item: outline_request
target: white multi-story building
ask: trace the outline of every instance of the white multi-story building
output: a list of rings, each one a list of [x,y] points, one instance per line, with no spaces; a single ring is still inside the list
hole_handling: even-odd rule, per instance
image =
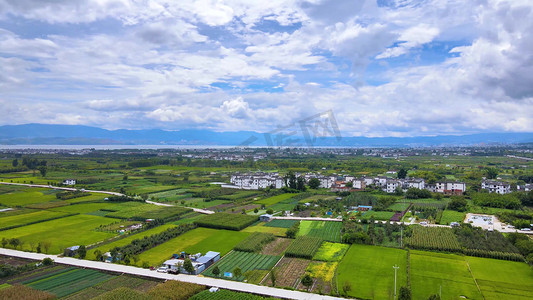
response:
[[[429,185],[427,189],[433,192],[445,194],[450,195],[462,195],[466,190],[466,184],[463,182],[441,181],[443,182],[436,182],[435,185]]]
[[[362,190],[366,188],[366,184],[365,180],[360,178],[361,179],[354,179],[352,182],[353,186],[352,187],[353,189]]]
[[[387,192],[388,193],[393,193],[395,192],[397,188],[402,186],[402,183],[398,180],[394,179],[391,179],[387,180],[385,185],[384,186],[383,190]]]
[[[254,173],[248,173],[244,174],[238,173],[234,174],[230,177],[230,181],[234,188],[246,189],[250,189],[254,190],[268,188],[266,187],[282,188],[285,184],[283,178],[277,173],[271,173],[258,172]],[[231,187],[229,186],[222,186],[225,187]]]
[[[405,184],[407,185],[407,188],[411,188],[424,189],[425,187],[425,180],[420,178],[411,178],[413,179],[409,179],[405,180]]]
[[[511,185],[508,183],[497,181],[486,180],[482,180],[481,187],[481,189],[484,189],[489,191],[489,193],[493,193],[504,194],[511,193]]]
[[[526,184],[522,185],[518,185],[517,187],[517,190],[520,191],[528,192],[533,190],[533,184]]]

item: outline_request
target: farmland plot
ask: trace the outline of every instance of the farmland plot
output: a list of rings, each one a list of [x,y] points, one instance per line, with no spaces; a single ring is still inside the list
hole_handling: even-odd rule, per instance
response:
[[[43,211],[38,211],[20,215],[17,215],[0,218],[0,230],[2,230],[15,227],[22,226],[26,224],[32,224],[49,220],[56,219],[70,215],[67,213],[42,210]]]
[[[304,236],[300,236],[295,239],[289,246],[286,251],[286,256],[291,257],[304,258],[311,259],[316,252],[319,248],[323,241],[320,238]]]
[[[461,246],[451,228],[447,228],[437,227],[428,227],[414,226],[410,237],[406,238],[406,244],[415,249],[425,249],[430,250],[449,251],[456,252],[461,250]]]
[[[264,224],[266,225],[263,226],[270,227],[289,228],[299,221],[297,220],[278,219],[275,219],[271,221]]]
[[[466,261],[468,262],[473,275],[479,285],[485,299],[493,299],[497,300],[506,299],[533,299],[533,269],[523,262],[515,262],[492,259],[466,256]]]
[[[298,236],[304,236],[317,237],[327,241],[334,242],[341,242],[341,236],[342,222],[328,221],[302,221],[298,232]]]
[[[462,295],[468,299],[483,299],[477,288],[475,282],[468,269],[468,266],[463,256],[459,255],[410,250],[410,275],[413,299],[427,299],[430,295],[438,293],[442,286],[442,299],[459,299]]]
[[[219,213],[204,216],[196,221],[195,222],[198,226],[212,228],[224,229],[235,230],[241,230],[257,221],[259,217],[253,216],[237,214]]]
[[[349,245],[345,244],[336,243],[324,242],[319,249],[315,255],[314,254],[313,260],[326,261],[340,261],[344,256],[346,252],[349,248]]]
[[[113,275],[106,274],[95,270],[85,269],[76,269],[56,275],[26,282],[23,284],[36,289],[46,291],[56,295],[59,297],[63,297],[76,292],[95,285],[99,283],[110,279],[114,277]]]
[[[214,265],[219,267],[221,274],[218,276],[227,279],[236,280],[241,281],[245,279],[244,274],[245,273],[252,270],[270,270],[279,261],[280,257],[278,256],[264,255],[255,253],[247,252],[233,251]],[[224,273],[227,272],[233,273],[234,269],[238,267],[242,270],[242,275],[236,278],[234,277],[224,277]],[[212,266],[201,274],[206,275],[204,276],[217,277],[212,272],[214,266]]]
[[[305,259],[284,257],[272,271],[275,275],[276,279],[276,287],[285,287],[296,288],[301,278],[305,273],[306,269],[310,262],[311,261]],[[270,276],[267,276],[262,283],[267,285],[272,286],[272,282]]]
[[[406,270],[407,260],[407,252],[403,250],[376,246],[353,244],[339,264],[337,270],[337,279],[340,291],[343,284],[347,282],[352,285],[352,290],[348,292],[348,296],[366,299],[391,299],[394,292],[394,270],[391,266],[398,265],[398,287],[407,285],[407,274]]]

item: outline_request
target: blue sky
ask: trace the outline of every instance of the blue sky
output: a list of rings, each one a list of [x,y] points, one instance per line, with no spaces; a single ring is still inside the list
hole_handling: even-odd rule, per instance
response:
[[[152,0],[140,1],[118,0],[0,0],[0,125],[34,123],[91,125],[109,129],[208,129],[218,131],[251,130],[265,132],[321,112],[332,110],[344,136],[409,136],[476,133],[481,132],[531,132],[533,127],[533,4],[530,0],[425,0],[421,1],[399,0],[360,1],[346,0],[208,0],[186,1]]]

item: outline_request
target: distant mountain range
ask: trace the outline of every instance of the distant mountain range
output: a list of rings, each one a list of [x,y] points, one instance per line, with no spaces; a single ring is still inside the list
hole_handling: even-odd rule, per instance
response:
[[[7,145],[192,145],[247,146],[331,146],[354,147],[399,147],[432,146],[470,145],[489,144],[533,143],[533,133],[485,133],[457,136],[450,135],[426,137],[382,137],[378,138],[360,137],[331,137],[319,138],[295,136],[267,134],[250,131],[224,132],[218,132],[207,130],[190,130],[168,131],[156,129],[150,130],[108,130],[95,127],[75,125],[25,124],[23,125],[10,125],[0,126],[0,144]]]

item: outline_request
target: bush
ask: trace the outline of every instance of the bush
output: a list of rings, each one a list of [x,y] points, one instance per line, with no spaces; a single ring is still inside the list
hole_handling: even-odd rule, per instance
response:
[[[458,212],[462,212],[466,211],[467,207],[467,201],[462,197],[453,197],[453,198],[448,205],[447,209],[458,211]]]
[[[54,262],[51,258],[47,257],[42,260],[42,264],[45,266],[49,266],[54,264]]]

